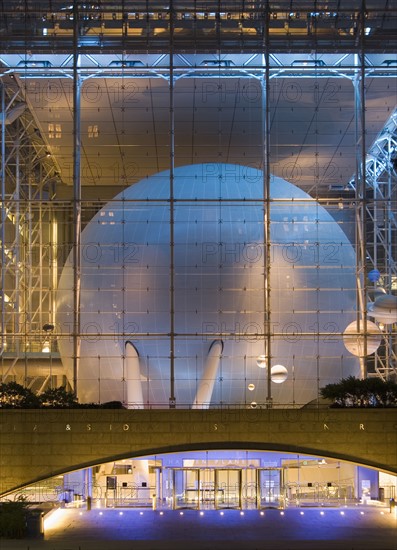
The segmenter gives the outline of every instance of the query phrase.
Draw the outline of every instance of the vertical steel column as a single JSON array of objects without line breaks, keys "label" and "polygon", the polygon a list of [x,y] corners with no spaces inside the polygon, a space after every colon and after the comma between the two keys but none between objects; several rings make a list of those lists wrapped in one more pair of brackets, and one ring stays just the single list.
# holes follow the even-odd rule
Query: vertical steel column
[{"label": "vertical steel column", "polygon": [[174,304],[175,300],[174,277],[174,256],[175,252],[174,247],[174,180],[175,158],[175,127],[174,104],[174,73],[173,44],[174,22],[173,2],[171,0],[169,13],[170,21],[170,33],[169,56],[170,61],[169,70],[169,125],[170,141],[169,145],[170,149],[170,168],[169,187],[170,195],[169,199],[170,209],[170,388],[169,407],[174,409],[176,404],[175,391],[175,317]]},{"label": "vertical steel column", "polygon": [[264,258],[264,321],[265,353],[267,361],[267,394],[266,401],[267,407],[271,408],[272,404],[271,385],[271,303],[271,287],[270,283],[271,267],[271,228],[270,224],[271,220],[271,206],[270,183],[271,179],[270,168],[270,109],[269,105],[270,87],[270,76],[269,69],[270,65],[269,54],[269,19],[270,15],[268,2],[267,4],[264,35],[264,43],[265,51],[263,56],[263,62],[265,67],[264,76],[262,80],[262,112],[263,122],[262,126],[263,136],[262,162],[263,166],[263,192],[264,214],[264,247],[265,251]]},{"label": "vertical steel column", "polygon": [[355,110],[356,167],[357,180],[356,185],[356,259],[357,305],[357,338],[363,339],[363,354],[360,358],[360,373],[362,378],[366,378],[367,374],[367,296],[366,289],[367,285],[366,268],[366,240],[367,230],[366,226],[367,210],[366,160],[365,123],[365,58],[364,54],[365,28],[365,11],[364,0],[361,5],[359,34],[360,46],[360,53],[355,55],[355,63],[357,67],[354,82]]},{"label": "vertical steel column", "polygon": [[1,353],[2,356],[6,347],[6,303],[5,299],[6,265],[5,242],[6,234],[5,229],[6,219],[7,217],[5,199],[6,201],[6,187],[5,183],[6,171],[6,160],[5,156],[6,142],[6,116],[5,93],[5,86],[3,83],[1,86]]},{"label": "vertical steel column", "polygon": [[73,366],[73,389],[77,393],[81,340],[80,296],[81,292],[81,146],[80,123],[81,105],[80,101],[81,81],[78,67],[79,61],[78,44],[79,46],[79,16],[78,3],[76,2],[73,9],[74,24],[73,37],[73,148],[73,213],[74,231],[73,254]]},{"label": "vertical steel column", "polygon": [[21,277],[21,266],[23,265],[21,261],[21,247],[22,243],[20,221],[21,218],[20,213],[21,198],[20,185],[20,150],[21,144],[19,136],[16,145],[16,163],[15,186],[15,192],[14,196],[15,200],[15,261],[16,265],[15,280],[14,318],[13,327],[14,336],[13,338],[14,342],[15,356],[17,357],[20,352],[20,341],[18,335],[20,331],[20,324],[21,310],[20,299]]},{"label": "vertical steel column", "polygon": [[[393,259],[393,242],[392,219],[393,205],[392,198],[393,192],[392,175],[391,139],[389,135],[388,139],[387,156],[387,190],[384,207],[385,244],[385,273],[387,293],[392,295],[392,287],[393,271],[392,267]],[[393,325],[385,325],[384,337],[386,345],[385,348],[385,374],[386,380],[390,379],[394,371],[393,364],[393,360],[396,356],[393,344]]]}]

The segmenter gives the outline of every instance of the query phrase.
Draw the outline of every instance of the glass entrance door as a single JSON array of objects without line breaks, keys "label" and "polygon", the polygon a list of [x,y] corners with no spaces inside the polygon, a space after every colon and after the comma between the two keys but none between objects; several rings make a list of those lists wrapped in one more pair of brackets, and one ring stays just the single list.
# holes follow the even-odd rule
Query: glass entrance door
[{"label": "glass entrance door", "polygon": [[242,505],[242,469],[215,469],[215,506],[217,509],[228,508],[236,508],[241,509]]},{"label": "glass entrance door", "polygon": [[186,468],[176,468],[172,470],[173,474],[172,492],[173,500],[173,509],[186,508],[198,509],[200,506],[200,471],[198,468],[194,469]]},{"label": "glass entrance door", "polygon": [[283,491],[282,482],[282,468],[265,468],[257,470],[257,508],[272,507],[282,507],[284,500],[282,492]]}]

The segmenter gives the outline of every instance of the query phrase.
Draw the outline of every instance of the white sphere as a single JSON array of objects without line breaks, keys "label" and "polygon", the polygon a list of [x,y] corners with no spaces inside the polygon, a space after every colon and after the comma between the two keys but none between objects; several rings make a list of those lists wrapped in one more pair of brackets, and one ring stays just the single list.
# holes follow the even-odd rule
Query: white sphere
[{"label": "white sphere", "polygon": [[267,360],[266,355],[259,355],[256,362],[258,367],[261,368],[266,368],[267,366]]},{"label": "white sphere", "polygon": [[393,295],[386,294],[382,294],[376,298],[375,302],[368,304],[368,316],[375,318],[376,321],[385,324],[392,324],[397,322],[397,297]]},{"label": "white sphere", "polygon": [[[266,395],[267,378],[257,360],[263,353],[267,328],[264,313],[264,263],[267,250],[264,243],[263,172],[246,166],[207,163],[179,167],[174,170],[174,215],[173,282],[170,276],[170,175],[168,171],[156,174],[128,187],[97,212],[84,229],[81,238],[81,340],[77,392],[80,401],[128,401],[130,368],[125,351],[126,341],[132,341],[139,355],[139,377],[131,376],[141,387],[145,402],[168,406],[170,394],[170,308],[170,289],[173,283],[174,315],[174,350],[175,397],[178,403],[194,403],[198,381],[206,382],[205,366],[212,340],[223,340],[222,376],[215,375],[210,403],[246,403],[247,380],[254,383],[259,395]],[[305,404],[317,397],[317,353],[326,358],[322,366],[322,384],[340,378],[344,342],[305,337],[317,327],[320,332],[339,333],[354,318],[356,257],[349,239],[325,208],[301,189],[279,177],[271,176],[271,262],[270,266],[272,357],[288,369],[294,368],[294,382],[274,386],[272,394],[274,402]],[[63,269],[57,292],[57,331],[62,334],[58,341],[61,358],[69,380],[73,379],[73,257],[71,253]],[[342,373],[346,376],[359,374],[357,358],[344,357]]]},{"label": "white sphere", "polygon": [[284,366],[280,365],[274,365],[271,369],[271,381],[275,383],[280,384],[286,381],[288,377],[288,371]]},{"label": "white sphere", "polygon": [[[365,336],[364,329],[362,320],[358,323],[355,321],[349,324],[346,328],[343,335],[343,341],[346,348],[351,354],[359,357],[363,357],[365,353],[369,355],[375,352],[378,348],[382,339],[382,334],[376,324],[367,320],[367,333]],[[366,350],[365,349],[365,337],[366,339]]]},{"label": "white sphere", "polygon": [[248,385],[248,389],[249,391],[253,391],[255,388],[255,384],[252,383]]}]

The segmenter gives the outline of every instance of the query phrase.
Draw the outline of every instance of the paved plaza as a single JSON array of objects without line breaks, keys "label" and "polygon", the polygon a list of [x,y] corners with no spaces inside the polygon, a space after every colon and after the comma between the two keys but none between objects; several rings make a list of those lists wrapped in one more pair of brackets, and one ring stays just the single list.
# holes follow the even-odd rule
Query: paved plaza
[{"label": "paved plaza", "polygon": [[283,510],[269,509],[261,511],[257,510],[210,510],[206,511],[186,510],[163,511],[146,509],[94,509],[90,511],[75,509],[60,509],[46,521],[45,538],[24,540],[0,540],[1,550],[199,550],[219,549],[224,550],[319,550],[397,550],[397,516],[387,508],[367,507],[343,508],[298,508]]}]

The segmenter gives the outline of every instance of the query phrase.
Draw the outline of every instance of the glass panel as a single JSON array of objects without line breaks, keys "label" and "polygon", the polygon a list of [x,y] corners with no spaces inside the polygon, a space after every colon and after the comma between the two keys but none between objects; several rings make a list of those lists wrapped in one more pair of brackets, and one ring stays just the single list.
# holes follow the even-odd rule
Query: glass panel
[{"label": "glass panel", "polygon": [[227,508],[241,508],[242,498],[241,491],[242,493],[242,471],[237,469],[215,469],[215,500],[216,508],[220,509]]},{"label": "glass panel", "polygon": [[259,491],[258,506],[262,508],[267,507],[279,507],[283,504],[281,478],[282,473],[280,468],[271,468],[269,469],[262,469],[258,470],[258,489]]}]

